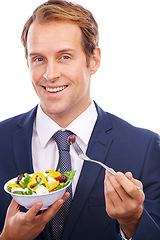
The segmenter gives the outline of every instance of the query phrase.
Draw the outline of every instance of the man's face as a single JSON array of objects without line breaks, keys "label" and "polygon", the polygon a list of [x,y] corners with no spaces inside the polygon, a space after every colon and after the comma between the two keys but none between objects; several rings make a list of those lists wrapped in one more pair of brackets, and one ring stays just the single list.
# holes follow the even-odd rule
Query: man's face
[{"label": "man's face", "polygon": [[71,122],[90,105],[90,77],[95,71],[95,62],[94,57],[91,57],[90,66],[87,68],[86,55],[82,47],[82,40],[81,31],[78,25],[67,22],[57,22],[53,21],[49,23],[41,24],[33,22],[29,30],[27,42],[28,54],[28,61],[32,82],[35,90],[40,99],[40,105],[45,113],[62,127],[66,127]]}]

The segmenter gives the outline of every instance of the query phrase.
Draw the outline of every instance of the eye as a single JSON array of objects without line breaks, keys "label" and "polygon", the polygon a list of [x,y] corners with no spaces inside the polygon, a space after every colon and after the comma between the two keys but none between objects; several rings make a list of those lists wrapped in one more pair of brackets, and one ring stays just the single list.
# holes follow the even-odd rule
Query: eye
[{"label": "eye", "polygon": [[63,61],[64,60],[67,60],[71,58],[68,56],[62,56]]},{"label": "eye", "polygon": [[42,57],[39,57],[35,59],[36,62],[40,62],[44,60]]}]

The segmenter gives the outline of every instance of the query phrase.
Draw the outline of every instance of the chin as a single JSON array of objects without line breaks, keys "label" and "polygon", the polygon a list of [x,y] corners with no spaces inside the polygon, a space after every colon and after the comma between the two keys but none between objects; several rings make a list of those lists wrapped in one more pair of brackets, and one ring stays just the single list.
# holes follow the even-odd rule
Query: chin
[{"label": "chin", "polygon": [[53,119],[53,118],[63,115],[63,111],[59,109],[55,108],[53,109],[45,109],[44,112],[46,115]]}]

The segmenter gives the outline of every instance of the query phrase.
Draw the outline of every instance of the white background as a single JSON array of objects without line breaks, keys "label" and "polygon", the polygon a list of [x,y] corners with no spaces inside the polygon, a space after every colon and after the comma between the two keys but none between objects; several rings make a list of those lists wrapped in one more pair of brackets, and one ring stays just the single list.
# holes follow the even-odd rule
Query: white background
[{"label": "white background", "polygon": [[[75,0],[75,2],[81,4],[90,10],[94,15],[99,25],[100,37],[100,45],[102,52],[102,61],[100,69],[92,78],[91,93],[92,98],[105,110],[114,114],[122,118],[136,126],[147,128],[160,134],[160,43],[160,0],[92,0]],[[24,24],[34,9],[45,1],[39,0],[9,0],[7,1],[2,1],[0,6],[1,10],[0,19],[0,121],[29,110],[36,105],[39,101],[31,85],[28,68],[25,60],[23,47],[20,41],[21,32]]]}]

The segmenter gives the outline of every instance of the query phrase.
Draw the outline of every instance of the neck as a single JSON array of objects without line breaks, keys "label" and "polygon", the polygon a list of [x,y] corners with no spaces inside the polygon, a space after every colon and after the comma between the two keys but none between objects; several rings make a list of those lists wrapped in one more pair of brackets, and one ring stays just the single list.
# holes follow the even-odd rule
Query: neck
[{"label": "neck", "polygon": [[43,107],[42,109],[45,114],[49,117],[57,124],[62,128],[67,128],[68,124],[69,125],[80,115],[91,105],[91,99],[88,104],[83,108],[82,109],[78,109],[76,108],[73,112],[73,108],[71,112],[67,112],[65,115],[65,113],[56,115],[48,114],[43,110]]}]

